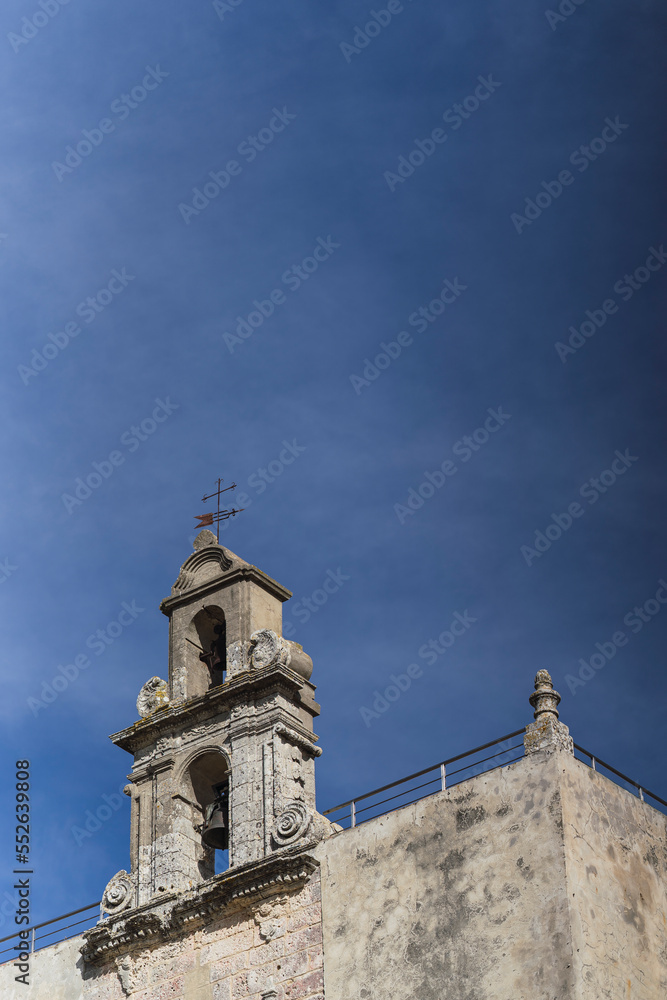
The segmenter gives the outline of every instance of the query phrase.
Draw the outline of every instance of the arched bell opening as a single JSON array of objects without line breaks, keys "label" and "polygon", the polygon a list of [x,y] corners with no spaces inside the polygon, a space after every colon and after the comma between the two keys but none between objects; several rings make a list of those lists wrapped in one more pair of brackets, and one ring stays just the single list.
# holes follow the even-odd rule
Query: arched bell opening
[{"label": "arched bell opening", "polygon": [[186,656],[187,694],[189,698],[196,697],[224,682],[226,667],[226,625],[224,612],[218,606],[210,606],[202,609],[193,618],[186,632]]},{"label": "arched bell opening", "polygon": [[211,854],[215,851],[214,862],[215,873],[225,870],[229,864],[229,793],[230,771],[229,764],[224,754],[216,750],[208,750],[196,757],[189,766],[187,771],[194,801],[200,806],[203,822],[201,829],[201,841],[207,855],[212,861]]}]

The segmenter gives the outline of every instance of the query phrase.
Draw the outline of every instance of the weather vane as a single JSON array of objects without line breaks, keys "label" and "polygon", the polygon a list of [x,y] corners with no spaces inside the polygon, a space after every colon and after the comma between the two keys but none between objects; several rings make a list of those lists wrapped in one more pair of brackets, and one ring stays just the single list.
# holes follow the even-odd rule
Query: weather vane
[{"label": "weather vane", "polygon": [[218,488],[216,492],[202,498],[202,502],[205,503],[214,497],[217,497],[217,511],[194,516],[199,522],[198,527],[201,528],[216,524],[216,537],[219,544],[219,527],[220,521],[225,520],[241,512],[245,508],[237,509],[220,509],[220,498],[222,493],[235,489],[238,484],[235,483],[225,489],[221,489],[221,485],[224,480],[220,478],[217,481]]}]

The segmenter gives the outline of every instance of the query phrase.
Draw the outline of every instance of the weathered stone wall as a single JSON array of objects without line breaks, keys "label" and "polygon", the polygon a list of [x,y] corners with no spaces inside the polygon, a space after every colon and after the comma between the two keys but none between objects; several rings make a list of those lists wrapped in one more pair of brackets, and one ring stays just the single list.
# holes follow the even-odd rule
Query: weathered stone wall
[{"label": "weathered stone wall", "polygon": [[29,987],[15,981],[15,977],[18,973],[11,962],[0,965],[0,997],[4,1000],[83,1000],[82,958],[79,950],[83,942],[83,938],[78,936],[37,951],[30,958]]},{"label": "weathered stone wall", "polygon": [[[299,891],[277,897],[270,901],[234,911],[185,937],[142,950],[134,950],[127,956],[87,970],[82,1000],[205,1000],[261,1000],[262,994],[275,990],[276,1000],[323,1000],[323,972],[320,890],[319,872],[315,872],[306,886]],[[45,993],[28,1000],[53,1000]]]},{"label": "weathered stone wall", "polygon": [[574,997],[572,960],[559,789],[558,757],[540,753],[502,770],[486,774],[325,841],[319,849],[322,863],[326,1000],[550,1000]]},{"label": "weathered stone wall", "polygon": [[326,1000],[609,1000],[657,1000],[667,995],[667,818],[563,751],[535,753],[509,767],[474,779],[325,841],[318,850],[322,863]]},{"label": "weathered stone wall", "polygon": [[561,786],[562,790],[568,895],[571,904],[574,951],[574,966],[577,985],[576,1000],[656,1000],[667,996],[667,818],[597,772],[569,758],[564,762]]}]

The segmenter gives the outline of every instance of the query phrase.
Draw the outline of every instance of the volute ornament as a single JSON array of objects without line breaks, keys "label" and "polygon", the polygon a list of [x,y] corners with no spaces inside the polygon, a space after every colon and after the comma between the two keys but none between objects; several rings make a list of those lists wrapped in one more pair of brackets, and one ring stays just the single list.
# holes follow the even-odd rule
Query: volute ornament
[{"label": "volute ornament", "polygon": [[135,885],[133,876],[122,869],[110,881],[105,888],[100,907],[100,917],[105,913],[113,916],[131,907],[134,903],[135,891]]},{"label": "volute ornament", "polygon": [[137,711],[141,718],[146,718],[158,709],[167,706],[170,702],[167,682],[156,676],[154,676],[147,681],[142,687],[136,702]]},{"label": "volute ornament", "polygon": [[307,833],[312,821],[312,816],[302,802],[291,801],[283,810],[276,819],[272,833],[272,838],[275,844],[280,847],[285,847],[293,844]]}]

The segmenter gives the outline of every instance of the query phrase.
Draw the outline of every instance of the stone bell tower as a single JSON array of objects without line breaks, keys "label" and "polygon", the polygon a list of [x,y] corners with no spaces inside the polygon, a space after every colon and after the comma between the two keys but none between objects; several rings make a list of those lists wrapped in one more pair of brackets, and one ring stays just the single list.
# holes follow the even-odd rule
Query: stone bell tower
[{"label": "stone bell tower", "polygon": [[227,828],[230,873],[290,848],[320,839],[331,825],[315,812],[314,757],[321,755],[313,731],[313,719],[319,712],[310,678],[313,662],[298,644],[282,638],[282,603],[292,596],[283,586],[217,543],[214,533],[203,529],[194,541],[194,552],[184,563],[170,594],[159,606],[169,620],[169,681],[154,676],[142,688],[136,706],[142,719],[110,738],[118,746],[135,755],[127,791],[131,796],[131,873],[120,872],[106,889],[102,910],[112,914],[195,889],[215,875],[214,849],[201,840],[214,805],[224,791],[225,815],[220,812],[217,820]]}]

